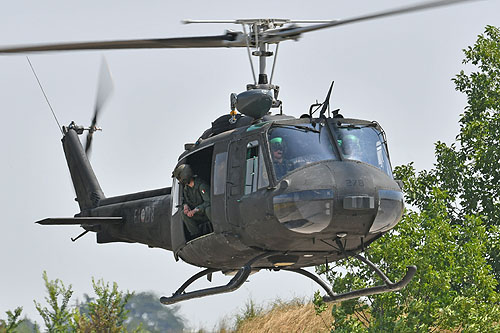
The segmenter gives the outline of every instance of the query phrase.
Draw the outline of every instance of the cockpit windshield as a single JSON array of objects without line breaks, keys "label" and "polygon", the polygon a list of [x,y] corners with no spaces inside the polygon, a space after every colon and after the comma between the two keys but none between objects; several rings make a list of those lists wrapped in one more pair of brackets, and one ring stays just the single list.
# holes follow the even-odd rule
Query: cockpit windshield
[{"label": "cockpit windshield", "polygon": [[358,160],[376,166],[387,174],[392,177],[392,173],[388,155],[383,134],[374,126],[376,124],[362,125],[355,125],[343,123],[332,126],[333,127],[342,156],[346,159]]},{"label": "cockpit windshield", "polygon": [[305,165],[315,162],[325,160],[338,160],[338,156],[335,148],[330,139],[327,128],[321,124],[314,126],[311,124],[301,124],[297,125],[273,125],[268,132],[268,137],[271,151],[271,155],[275,173],[278,180],[291,171]]}]

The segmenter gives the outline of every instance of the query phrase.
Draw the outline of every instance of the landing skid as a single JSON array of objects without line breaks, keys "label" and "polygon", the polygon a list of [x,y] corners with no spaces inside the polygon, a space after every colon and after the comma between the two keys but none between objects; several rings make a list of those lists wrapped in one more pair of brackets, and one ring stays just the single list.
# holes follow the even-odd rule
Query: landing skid
[{"label": "landing skid", "polygon": [[407,266],[407,271],[403,279],[396,283],[393,283],[377,266],[367,259],[360,255],[357,254],[353,256],[367,265],[384,281],[384,285],[361,289],[339,294],[335,294],[331,289],[324,281],[314,274],[302,269],[285,269],[285,270],[301,274],[311,279],[317,283],[326,291],[327,295],[323,296],[323,302],[340,302],[364,296],[369,296],[387,292],[398,291],[404,288],[412,279],[416,272],[417,268],[416,266]]},{"label": "landing skid", "polygon": [[258,260],[262,259],[276,253],[273,252],[269,252],[260,255],[254,258],[244,265],[229,282],[228,284],[221,286],[197,290],[190,292],[185,292],[185,289],[195,281],[204,276],[211,276],[210,274],[221,270],[208,268],[194,275],[183,284],[172,296],[168,297],[164,296],[160,298],[160,303],[167,305],[173,304],[182,301],[207,296],[231,292],[236,290],[246,281],[252,270],[251,265]]},{"label": "landing skid", "polygon": [[[311,279],[317,283],[326,291],[327,295],[323,296],[323,302],[343,301],[364,296],[368,296],[393,291],[397,291],[402,289],[411,281],[417,270],[416,266],[408,266],[406,274],[401,281],[394,283],[377,267],[369,260],[358,254],[353,256],[367,265],[384,281],[384,285],[361,289],[339,294],[335,294],[327,284],[317,276],[303,269],[299,268],[295,269],[291,268],[285,268],[285,270],[303,275]],[[213,295],[231,292],[237,290],[246,281],[252,270],[252,264],[259,260],[277,253],[275,252],[268,252],[255,257],[242,267],[230,281],[225,285],[197,290],[185,293],[185,289],[194,282],[204,276],[208,276],[211,281],[211,274],[221,270],[209,268],[194,275],[183,284],[172,296],[168,297],[163,296],[159,299],[161,303],[167,305],[173,304],[181,301]]]}]

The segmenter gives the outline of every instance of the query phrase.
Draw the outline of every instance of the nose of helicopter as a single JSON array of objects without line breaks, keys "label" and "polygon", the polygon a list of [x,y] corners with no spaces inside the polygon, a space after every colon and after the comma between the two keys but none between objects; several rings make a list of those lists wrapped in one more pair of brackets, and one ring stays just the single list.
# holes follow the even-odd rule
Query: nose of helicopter
[{"label": "nose of helicopter", "polygon": [[318,232],[346,233],[352,235],[364,235],[387,231],[399,222],[402,216],[404,206],[403,195],[397,183],[389,176],[375,167],[357,161],[323,161],[298,169],[283,178],[273,198],[274,213],[279,222],[292,231],[303,234],[310,234]]}]

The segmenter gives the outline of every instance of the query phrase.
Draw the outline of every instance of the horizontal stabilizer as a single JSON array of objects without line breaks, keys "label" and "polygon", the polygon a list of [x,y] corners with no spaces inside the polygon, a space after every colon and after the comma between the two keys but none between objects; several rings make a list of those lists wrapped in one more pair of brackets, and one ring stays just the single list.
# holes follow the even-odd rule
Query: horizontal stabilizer
[{"label": "horizontal stabilizer", "polygon": [[75,217],[73,218],[47,218],[36,222],[37,224],[46,225],[93,225],[114,224],[119,224],[123,222],[123,217]]}]

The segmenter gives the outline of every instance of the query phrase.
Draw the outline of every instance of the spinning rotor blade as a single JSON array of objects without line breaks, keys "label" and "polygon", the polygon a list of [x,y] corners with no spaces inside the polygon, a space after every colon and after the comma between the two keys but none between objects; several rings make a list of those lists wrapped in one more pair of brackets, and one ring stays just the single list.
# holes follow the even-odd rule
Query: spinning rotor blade
[{"label": "spinning rotor blade", "polygon": [[100,111],[111,94],[113,90],[113,83],[109,69],[106,61],[104,57],[103,57],[101,62],[101,66],[99,76],[98,87],[95,106],[93,118],[87,135],[85,149],[85,153],[89,156],[93,135],[93,134],[97,129],[96,125],[98,117]]},{"label": "spinning rotor blade", "polygon": [[103,106],[113,91],[114,88],[112,79],[107,62],[103,55],[101,62],[101,66],[99,76],[97,95],[96,97],[95,112],[96,114]]},{"label": "spinning rotor blade", "polygon": [[242,32],[229,32],[224,35],[214,36],[189,37],[154,39],[122,40],[124,41],[107,41],[85,42],[71,43],[49,44],[34,46],[25,46],[5,48],[0,48],[0,54],[9,54],[33,52],[61,51],[78,50],[116,49],[131,49],[154,48],[200,48],[223,47],[245,47],[246,45]]},{"label": "spinning rotor blade", "polygon": [[374,19],[396,15],[418,11],[433,8],[456,4],[463,2],[476,1],[478,0],[441,0],[437,1],[426,2],[410,6],[385,11],[346,19],[332,20],[331,22],[304,27],[288,28],[284,28],[266,32],[264,38],[271,40],[278,38],[281,39],[297,38],[301,33],[309,32],[342,25]]},{"label": "spinning rotor blade", "polygon": [[[168,38],[148,39],[103,41],[68,43],[33,45],[14,47],[0,48],[0,54],[10,54],[36,52],[82,50],[141,49],[164,48],[208,48],[231,47],[247,47],[246,34],[242,32],[234,32],[230,31],[223,35]],[[391,10],[346,19],[334,20],[328,22],[304,27],[296,26],[290,26],[276,29],[264,30],[259,33],[258,39],[266,43],[277,43],[284,40],[295,39],[304,33],[347,24],[423,10],[433,8],[450,5],[474,0],[437,0]],[[220,21],[208,21],[211,23],[231,23],[244,24],[246,21],[251,22],[254,20],[224,20]],[[313,21],[300,21],[284,20],[279,20],[281,25],[288,23],[305,23]],[[256,41],[251,33],[249,43],[253,46]],[[188,20],[186,23],[195,23],[199,21]]]}]

